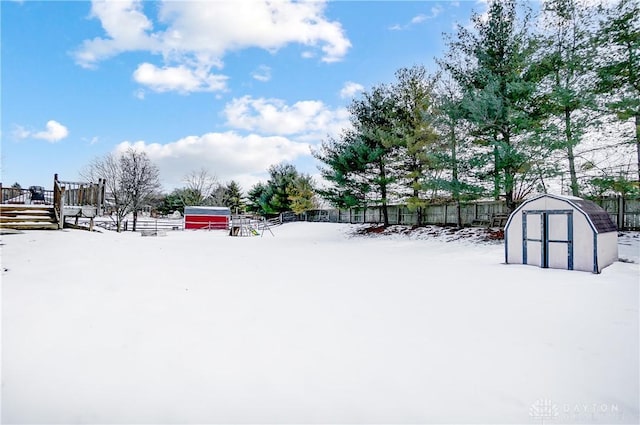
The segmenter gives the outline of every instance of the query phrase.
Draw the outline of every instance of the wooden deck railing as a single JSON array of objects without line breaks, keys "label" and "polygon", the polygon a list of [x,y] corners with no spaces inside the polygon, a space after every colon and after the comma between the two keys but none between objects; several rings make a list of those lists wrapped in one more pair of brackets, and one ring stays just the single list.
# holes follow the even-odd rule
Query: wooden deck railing
[{"label": "wooden deck railing", "polygon": [[[0,182],[0,204],[31,204],[31,193],[29,189],[16,188],[10,187],[3,187]],[[44,197],[44,201],[36,201],[40,204],[51,205],[53,201],[53,191],[49,190],[44,190],[43,193]]]},{"label": "wooden deck railing", "polygon": [[64,189],[64,204],[68,206],[92,206],[101,211],[104,206],[105,192],[105,185],[103,179],[99,179],[97,183],[63,181],[59,181],[57,173],[54,178],[55,183]]},{"label": "wooden deck railing", "polygon": [[57,178],[57,173],[54,178],[53,202],[55,214],[59,229],[62,229],[64,225],[64,200],[65,186],[61,185]]}]

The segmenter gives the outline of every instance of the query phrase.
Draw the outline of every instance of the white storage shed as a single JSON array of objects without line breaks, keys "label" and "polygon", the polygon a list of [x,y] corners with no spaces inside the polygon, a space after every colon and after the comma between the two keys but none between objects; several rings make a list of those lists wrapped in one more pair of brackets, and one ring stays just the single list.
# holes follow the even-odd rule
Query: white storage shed
[{"label": "white storage shed", "polygon": [[510,216],[505,227],[505,260],[507,264],[528,264],[546,268],[589,271],[597,274],[618,259],[617,228],[607,212],[595,203],[575,197],[545,194],[536,196],[523,202]]}]

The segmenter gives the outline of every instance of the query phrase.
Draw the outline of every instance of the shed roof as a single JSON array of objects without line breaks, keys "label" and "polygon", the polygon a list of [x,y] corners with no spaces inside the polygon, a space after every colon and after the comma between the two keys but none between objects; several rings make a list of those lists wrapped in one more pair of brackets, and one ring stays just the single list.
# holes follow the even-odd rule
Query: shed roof
[{"label": "shed roof", "polygon": [[617,226],[611,219],[609,213],[592,201],[582,200],[571,200],[572,203],[576,204],[580,209],[586,213],[596,229],[597,233],[617,232]]},{"label": "shed roof", "polygon": [[230,208],[226,207],[208,206],[185,206],[184,213],[186,215],[209,215],[226,216],[230,216]]},{"label": "shed roof", "polygon": [[526,200],[524,203],[513,212],[518,211],[528,203],[537,199],[544,197],[548,197],[560,200],[566,201],[584,214],[591,224],[596,233],[600,233],[617,232],[617,226],[612,220],[608,212],[594,202],[571,196],[566,196],[547,194],[542,194]]}]

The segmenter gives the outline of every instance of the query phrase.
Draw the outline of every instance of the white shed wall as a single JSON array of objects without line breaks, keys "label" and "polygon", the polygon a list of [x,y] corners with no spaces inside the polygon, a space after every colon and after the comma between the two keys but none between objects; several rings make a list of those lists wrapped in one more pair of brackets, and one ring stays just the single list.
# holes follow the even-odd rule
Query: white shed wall
[{"label": "white shed wall", "polygon": [[520,213],[513,216],[507,233],[505,234],[506,240],[506,262],[513,264],[523,264],[522,251],[522,214]]},{"label": "white shed wall", "polygon": [[598,234],[598,273],[605,267],[612,264],[618,260],[618,232],[609,232],[607,233]]},{"label": "white shed wall", "polygon": [[586,218],[581,212],[574,210],[574,218],[573,222],[574,234],[573,246],[574,252],[574,270],[593,272],[594,264],[594,232]]}]

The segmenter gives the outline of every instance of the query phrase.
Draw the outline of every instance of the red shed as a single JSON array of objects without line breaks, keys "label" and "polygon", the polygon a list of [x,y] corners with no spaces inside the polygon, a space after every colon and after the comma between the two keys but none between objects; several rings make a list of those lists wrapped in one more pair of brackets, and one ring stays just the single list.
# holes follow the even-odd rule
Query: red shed
[{"label": "red shed", "polygon": [[226,207],[196,206],[186,206],[184,210],[184,229],[229,229],[230,213],[230,209]]}]

